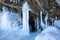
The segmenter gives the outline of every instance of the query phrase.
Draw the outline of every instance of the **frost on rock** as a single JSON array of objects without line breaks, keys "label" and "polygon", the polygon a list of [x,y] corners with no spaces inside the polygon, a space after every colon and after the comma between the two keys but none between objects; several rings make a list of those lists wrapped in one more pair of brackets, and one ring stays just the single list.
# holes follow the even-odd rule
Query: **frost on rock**
[{"label": "frost on rock", "polygon": [[35,40],[60,40],[60,30],[59,30],[55,27],[50,27],[52,26],[48,27],[44,30],[42,31],[40,35],[36,36]]}]

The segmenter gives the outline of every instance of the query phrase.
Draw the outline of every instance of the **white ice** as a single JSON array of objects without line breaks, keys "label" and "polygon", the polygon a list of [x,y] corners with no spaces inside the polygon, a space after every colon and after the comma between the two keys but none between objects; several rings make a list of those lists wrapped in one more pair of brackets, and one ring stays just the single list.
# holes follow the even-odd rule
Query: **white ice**
[{"label": "white ice", "polygon": [[29,34],[29,6],[27,2],[27,1],[23,4],[22,8],[23,20],[23,31],[25,34]]}]

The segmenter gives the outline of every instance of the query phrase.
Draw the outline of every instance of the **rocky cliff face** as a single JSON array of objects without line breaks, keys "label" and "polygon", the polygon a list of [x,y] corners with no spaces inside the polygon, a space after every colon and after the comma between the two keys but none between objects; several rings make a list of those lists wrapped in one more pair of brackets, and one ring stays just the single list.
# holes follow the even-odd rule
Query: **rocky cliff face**
[{"label": "rocky cliff face", "polygon": [[[60,10],[60,1],[59,0],[27,0],[28,3],[29,5],[32,10],[32,12],[36,13],[36,14],[40,12],[40,10],[44,10],[43,14],[44,13],[44,16],[47,9],[49,13],[49,17],[55,17],[55,16],[58,16],[60,18],[59,14],[60,15],[60,11],[59,11]],[[21,7],[26,0],[16,0],[16,2],[18,2],[17,4],[15,4],[14,0],[12,0],[14,3],[12,3],[13,5],[19,5],[20,6],[21,5]],[[6,1],[7,2],[7,0]],[[11,0],[10,1],[11,1]]]},{"label": "rocky cliff face", "polygon": [[40,13],[38,12],[42,9],[43,10],[48,10],[49,14],[49,17],[53,17],[58,16],[60,19],[59,14],[60,16],[59,12],[60,13],[59,9],[60,10],[59,0],[28,0],[28,3],[30,7],[35,13]]}]

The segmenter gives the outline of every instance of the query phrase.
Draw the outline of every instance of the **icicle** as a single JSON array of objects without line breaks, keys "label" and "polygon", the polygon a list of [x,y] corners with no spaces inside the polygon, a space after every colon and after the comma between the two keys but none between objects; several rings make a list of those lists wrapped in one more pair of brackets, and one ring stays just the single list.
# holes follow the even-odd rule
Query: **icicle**
[{"label": "icicle", "polygon": [[42,27],[42,10],[40,13],[41,25]]},{"label": "icicle", "polygon": [[37,31],[39,31],[39,22],[38,18],[36,18],[37,22]]},{"label": "icicle", "polygon": [[23,5],[22,9],[23,17],[23,31],[25,34],[29,34],[29,21],[28,23],[29,17],[29,7],[27,2],[26,1]]},{"label": "icicle", "polygon": [[52,20],[52,27],[54,23],[53,22],[53,17]]},{"label": "icicle", "polygon": [[46,25],[45,27],[47,27],[48,23],[47,25],[48,16],[48,12],[46,10],[47,13],[45,17],[45,21]]},{"label": "icicle", "polygon": [[55,19],[56,17],[56,21],[58,19],[56,15]]},{"label": "icicle", "polygon": [[42,15],[42,11],[40,11],[40,15],[41,25],[43,29],[45,28],[45,24],[43,22]]}]

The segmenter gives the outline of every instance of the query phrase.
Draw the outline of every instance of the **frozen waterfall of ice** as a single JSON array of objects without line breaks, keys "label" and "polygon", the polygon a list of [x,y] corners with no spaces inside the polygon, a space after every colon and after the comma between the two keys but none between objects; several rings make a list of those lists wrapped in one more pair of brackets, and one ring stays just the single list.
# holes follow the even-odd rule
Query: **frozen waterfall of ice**
[{"label": "frozen waterfall of ice", "polygon": [[12,12],[8,11],[8,7],[7,9],[4,5],[2,9],[3,10],[0,14],[1,15],[0,18],[0,30],[4,30],[5,31],[10,30],[10,31],[15,29],[16,28],[20,27],[20,23],[21,23],[20,17],[18,13],[15,13],[11,11]]}]

